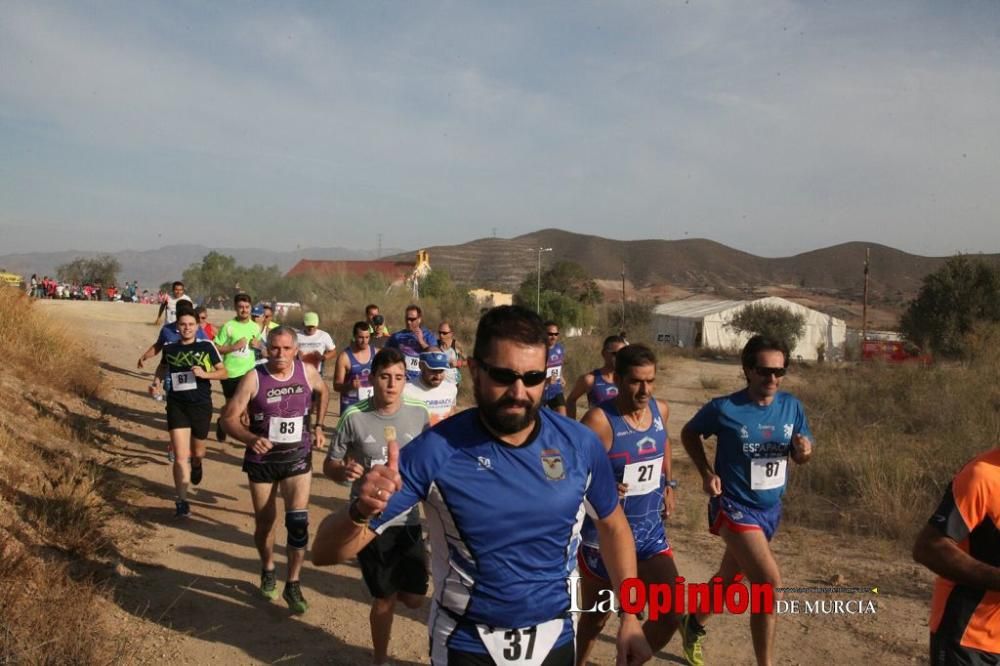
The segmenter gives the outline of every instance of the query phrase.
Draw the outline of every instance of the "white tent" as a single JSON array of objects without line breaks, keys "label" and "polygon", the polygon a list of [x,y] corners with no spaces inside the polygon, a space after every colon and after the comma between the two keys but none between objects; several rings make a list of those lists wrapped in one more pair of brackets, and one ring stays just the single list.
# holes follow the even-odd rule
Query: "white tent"
[{"label": "white tent", "polygon": [[727,325],[739,310],[751,303],[782,306],[805,317],[805,331],[792,352],[792,357],[813,360],[817,359],[818,347],[822,344],[828,357],[842,352],[846,337],[846,326],[844,321],[779,297],[768,297],[749,301],[689,300],[674,301],[656,306],[653,311],[652,322],[652,332],[655,340],[660,343],[684,347],[704,347],[738,352],[750,337],[733,329]]}]

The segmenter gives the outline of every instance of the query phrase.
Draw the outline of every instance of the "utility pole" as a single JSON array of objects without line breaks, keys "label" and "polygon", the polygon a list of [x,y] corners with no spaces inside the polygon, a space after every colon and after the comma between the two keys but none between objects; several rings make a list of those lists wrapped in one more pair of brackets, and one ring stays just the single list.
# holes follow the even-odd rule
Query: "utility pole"
[{"label": "utility pole", "polygon": [[861,341],[863,346],[867,336],[868,321],[867,316],[869,289],[870,248],[866,248],[866,252],[864,268],[863,310],[862,331],[862,337]]},{"label": "utility pole", "polygon": [[627,330],[626,313],[626,297],[625,274],[625,263],[623,260],[621,273],[622,283],[622,310],[621,319],[622,323],[621,330],[623,331]]},{"label": "utility pole", "polygon": [[544,252],[551,252],[553,248],[545,248],[539,247],[537,250],[536,297],[536,312],[540,313],[540,287],[541,265],[541,254]]},{"label": "utility pole", "polygon": [[382,234],[378,232],[377,237],[377,242],[376,259],[381,259],[382,249]]}]

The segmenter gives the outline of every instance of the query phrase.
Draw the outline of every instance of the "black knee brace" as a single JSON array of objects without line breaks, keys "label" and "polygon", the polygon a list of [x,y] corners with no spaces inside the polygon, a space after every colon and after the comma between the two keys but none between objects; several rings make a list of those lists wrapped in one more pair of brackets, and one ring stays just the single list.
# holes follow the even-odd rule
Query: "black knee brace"
[{"label": "black knee brace", "polygon": [[287,544],[289,548],[301,550],[306,548],[308,540],[308,527],[309,525],[308,512],[305,508],[301,510],[287,510],[285,516],[285,524],[288,534]]}]

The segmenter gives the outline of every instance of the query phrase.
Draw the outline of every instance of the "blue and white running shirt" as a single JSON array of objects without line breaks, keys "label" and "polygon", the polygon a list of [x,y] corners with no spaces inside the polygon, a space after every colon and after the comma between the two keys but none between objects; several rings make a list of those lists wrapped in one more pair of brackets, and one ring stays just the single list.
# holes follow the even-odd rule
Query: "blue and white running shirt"
[{"label": "blue and white running shirt", "polygon": [[779,503],[786,486],[788,457],[791,451],[791,443],[795,435],[801,434],[811,440],[812,436],[801,402],[789,393],[779,391],[769,405],[761,406],[751,399],[745,389],[731,395],[715,398],[700,409],[689,424],[701,437],[718,436],[714,466],[715,473],[721,478],[723,494],[749,506],[764,509]]},{"label": "blue and white running shirt", "polygon": [[448,648],[483,654],[488,653],[475,625],[499,628],[524,628],[555,620],[556,648],[573,639],[568,578],[574,572],[584,511],[603,519],[610,515],[618,504],[616,482],[607,454],[597,436],[585,426],[544,409],[539,411],[535,429],[528,442],[518,448],[499,441],[482,425],[476,407],[451,417],[410,442],[399,454],[403,489],[393,495],[385,511],[370,525],[379,534],[394,517],[423,500],[431,543],[434,598],[428,623],[434,664]]}]

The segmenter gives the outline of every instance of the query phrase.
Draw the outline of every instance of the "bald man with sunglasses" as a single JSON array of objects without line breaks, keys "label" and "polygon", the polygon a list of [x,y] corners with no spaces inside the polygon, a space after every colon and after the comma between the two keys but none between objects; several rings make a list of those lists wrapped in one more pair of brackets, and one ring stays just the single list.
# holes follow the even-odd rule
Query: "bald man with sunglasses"
[{"label": "bald man with sunglasses", "polygon": [[[779,389],[789,363],[789,349],[783,342],[756,335],[748,341],[740,355],[747,386],[744,390],[711,400],[683,427],[681,434],[682,443],[702,477],[704,490],[709,496],[709,530],[724,539],[726,549],[717,574],[727,584],[740,572],[752,583],[767,583],[779,588],[782,584],[779,568],[769,545],[779,522],[789,459],[800,465],[808,462],[812,454],[812,438],[803,407],[797,398]],[[753,614],[750,619],[753,646],[758,665],[773,664],[775,618],[774,614]],[[702,646],[708,614],[684,615],[680,627],[685,657],[694,666],[704,664]],[[717,437],[714,465],[708,463],[702,438]]]},{"label": "bald man with sunglasses", "polygon": [[[618,501],[618,489],[608,456],[596,434],[583,425],[541,409],[546,371],[546,330],[536,312],[517,306],[501,306],[488,311],[479,322],[470,366],[477,407],[455,414],[411,441],[402,451],[390,444],[387,464],[374,466],[363,478],[356,497],[345,511],[326,517],[317,533],[312,558],[317,565],[334,564],[351,557],[418,502],[423,502],[431,541],[435,592],[428,622],[432,665],[465,666],[504,663],[574,666],[575,646],[568,577],[573,573],[584,509],[591,515],[613,587],[618,589],[624,579],[636,577],[636,555],[631,529]],[[618,665],[641,664],[651,657],[637,616],[624,614],[618,631]]]}]

